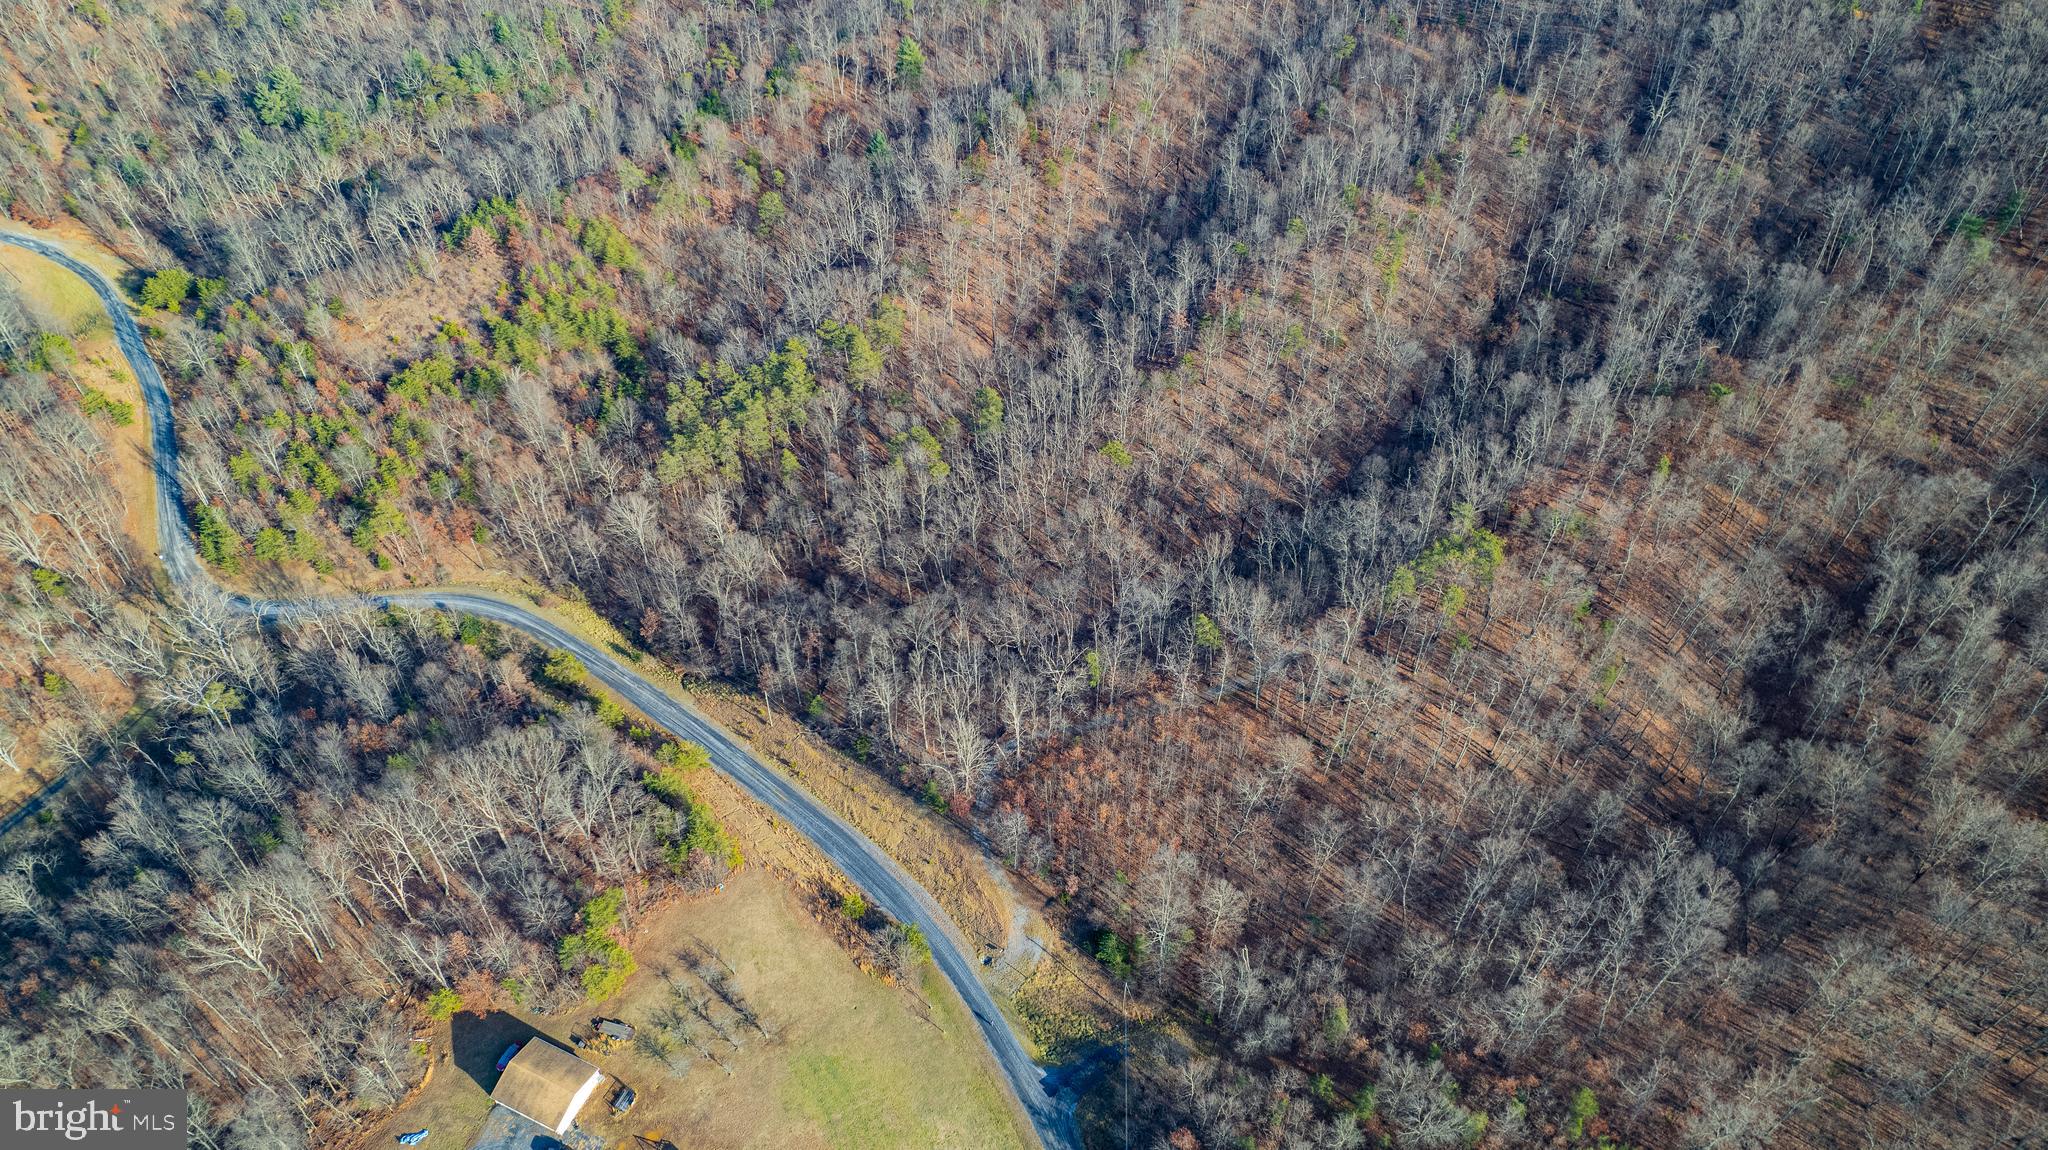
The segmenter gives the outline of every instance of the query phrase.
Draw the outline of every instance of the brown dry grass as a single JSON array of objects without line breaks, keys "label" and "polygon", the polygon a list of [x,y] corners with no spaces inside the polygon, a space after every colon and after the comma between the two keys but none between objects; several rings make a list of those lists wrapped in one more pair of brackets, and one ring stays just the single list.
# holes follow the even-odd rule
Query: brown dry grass
[{"label": "brown dry grass", "polygon": [[434,250],[423,274],[411,277],[395,291],[354,301],[343,321],[337,323],[336,347],[365,362],[402,361],[421,353],[445,321],[461,322],[476,331],[478,317],[488,311],[495,314],[492,302],[500,286],[511,283],[512,263],[497,247],[472,247],[459,251]]},{"label": "brown dry grass", "polygon": [[793,719],[771,709],[755,698],[700,684],[687,692],[686,702],[747,743],[763,758],[853,825],[903,867],[936,898],[961,931],[971,954],[990,946],[1006,947],[1011,931],[1012,903],[981,864],[981,850],[954,826],[913,802],[906,794],[824,745]]}]

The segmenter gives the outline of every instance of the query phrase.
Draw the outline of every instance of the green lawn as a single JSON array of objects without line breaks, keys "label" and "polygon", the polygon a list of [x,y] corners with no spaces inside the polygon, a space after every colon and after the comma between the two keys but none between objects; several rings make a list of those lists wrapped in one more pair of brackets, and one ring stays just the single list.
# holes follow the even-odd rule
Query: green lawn
[{"label": "green lawn", "polygon": [[0,280],[16,291],[33,319],[46,328],[68,336],[76,336],[95,329],[111,329],[97,297],[83,280],[44,257],[16,248],[0,246]]},{"label": "green lawn", "polygon": [[[546,1019],[520,1013],[517,1017],[567,1045],[570,1031],[598,1014],[642,1026],[669,998],[659,974],[688,946],[709,946],[730,966],[739,989],[760,1013],[767,1037],[744,1031],[740,1050],[718,1049],[730,1073],[701,1060],[679,1079],[629,1046],[586,1054],[600,1069],[638,1091],[639,1103],[624,1117],[608,1112],[609,1084],[578,1121],[610,1145],[632,1145],[636,1136],[668,1140],[689,1150],[1013,1150],[1033,1144],[1021,1114],[1011,1102],[968,1014],[936,971],[927,965],[919,997],[864,972],[810,916],[784,882],[751,864],[727,882],[725,891],[661,912],[636,931],[634,949],[640,968],[618,997]],[[455,1065],[440,1063],[433,1083],[414,1103],[376,1126],[362,1146],[384,1145],[395,1132],[433,1125],[436,1145],[465,1146],[488,1108],[482,1089]]]},{"label": "green lawn", "polygon": [[[870,1041],[871,1032],[862,1027],[848,1027],[842,1043],[821,1043],[790,1058],[788,1077],[778,1088],[782,1102],[794,1118],[814,1124],[832,1150],[886,1150],[893,1147],[995,1148],[1020,1146],[1021,1135],[1009,1117],[1011,1108],[988,1063],[957,1047],[975,1034],[967,1016],[951,999],[950,988],[932,972],[923,990],[928,1001],[943,1004],[932,1013],[946,1034],[911,1020],[912,1032],[891,1034],[886,1042]],[[908,1020],[891,1017],[892,1029]],[[930,1041],[930,1051],[917,1044]]]}]

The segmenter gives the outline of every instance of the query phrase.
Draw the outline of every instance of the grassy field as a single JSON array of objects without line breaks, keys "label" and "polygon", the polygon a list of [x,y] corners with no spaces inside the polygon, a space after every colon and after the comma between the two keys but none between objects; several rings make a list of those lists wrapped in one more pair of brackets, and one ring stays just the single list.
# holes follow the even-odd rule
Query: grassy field
[{"label": "grassy field", "polygon": [[[734,982],[759,1013],[766,1036],[746,1031],[737,1050],[713,1043],[725,1071],[701,1059],[680,1078],[629,1046],[585,1055],[615,1080],[585,1110],[579,1122],[610,1145],[635,1145],[637,1135],[695,1150],[1003,1150],[1030,1145],[1029,1133],[1005,1092],[965,1010],[931,968],[918,994],[864,973],[809,915],[795,893],[760,868],[749,866],[715,895],[663,908],[635,931],[640,970],[615,999],[558,1018],[505,1013],[480,1021],[463,1015],[436,1030],[433,1077],[418,1095],[386,1121],[365,1130],[360,1147],[385,1146],[399,1133],[429,1127],[428,1147],[465,1147],[489,1110],[485,1088],[490,1076],[474,1071],[480,1057],[487,1066],[509,1036],[538,1032],[569,1046],[571,1033],[601,1014],[641,1026],[670,999],[663,973],[684,974],[683,951],[706,947],[732,969]],[[634,1087],[640,1099],[629,1115],[613,1115],[604,1103],[618,1081]]]},{"label": "grassy field", "polygon": [[658,947],[702,942],[734,968],[738,983],[761,1010],[771,1037],[735,1055],[730,1078],[705,1065],[675,1082],[646,1063],[640,1074],[649,1110],[618,1134],[658,1132],[684,1146],[854,1150],[925,1147],[969,1150],[1024,1146],[1030,1141],[963,1006],[929,966],[918,996],[859,971],[845,953],[805,916],[793,894],[762,876],[742,876],[721,898],[679,909],[649,931],[648,956],[621,1012],[632,1023],[637,1003],[660,998]]},{"label": "grassy field", "polygon": [[41,256],[10,246],[0,246],[0,275],[21,297],[24,307],[39,326],[74,338],[90,330],[111,330],[96,294],[78,277]]},{"label": "grassy field", "polygon": [[[0,265],[21,275],[21,290],[36,294],[49,301],[69,301],[70,317],[84,319],[88,309],[99,322],[105,323],[90,290],[74,277],[48,261],[19,249],[7,248]],[[65,218],[42,227],[8,219],[5,226],[10,230],[60,243],[74,257],[97,269],[117,285],[135,268],[107,247],[99,238],[77,221]]]}]

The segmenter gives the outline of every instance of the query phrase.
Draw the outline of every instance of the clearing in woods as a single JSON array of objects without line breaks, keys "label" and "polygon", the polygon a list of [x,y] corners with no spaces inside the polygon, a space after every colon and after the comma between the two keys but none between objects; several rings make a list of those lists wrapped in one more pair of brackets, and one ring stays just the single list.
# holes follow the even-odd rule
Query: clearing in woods
[{"label": "clearing in woods", "polygon": [[[727,881],[724,891],[660,908],[635,931],[633,948],[640,968],[618,997],[549,1017],[513,1011],[483,1018],[465,1014],[434,1028],[431,1080],[389,1119],[367,1126],[359,1147],[385,1147],[400,1132],[430,1128],[433,1146],[466,1147],[486,1115],[494,1060],[507,1041],[540,1032],[567,1048],[572,1032],[587,1032],[591,1017],[617,1018],[643,1030],[673,1001],[665,973],[702,994],[710,991],[690,974],[689,951],[712,952],[732,971],[732,983],[760,1017],[761,1030],[734,1025],[735,1050],[699,1021],[695,1028],[726,1069],[699,1057],[679,1079],[631,1043],[582,1053],[610,1077],[578,1122],[609,1145],[631,1145],[639,1135],[699,1150],[1011,1150],[1033,1142],[962,1005],[927,963],[918,996],[864,972],[811,918],[796,895],[762,868],[750,865]],[[629,1114],[615,1115],[608,1102],[621,1081],[639,1094]]]}]

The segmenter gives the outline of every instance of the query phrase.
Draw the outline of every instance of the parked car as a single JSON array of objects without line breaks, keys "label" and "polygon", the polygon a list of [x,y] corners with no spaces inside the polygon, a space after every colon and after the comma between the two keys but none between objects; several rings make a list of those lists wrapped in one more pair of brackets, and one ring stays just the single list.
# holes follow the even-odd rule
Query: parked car
[{"label": "parked car", "polygon": [[496,1069],[501,1072],[505,1070],[509,1063],[521,1048],[522,1042],[514,1042],[506,1048],[497,1061]]}]

